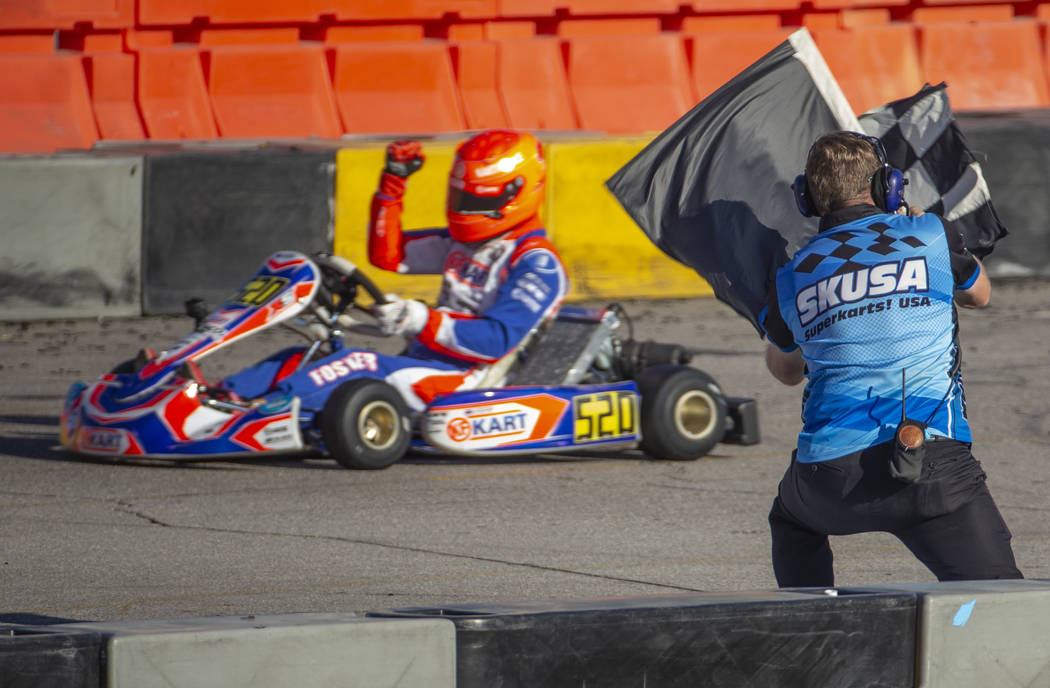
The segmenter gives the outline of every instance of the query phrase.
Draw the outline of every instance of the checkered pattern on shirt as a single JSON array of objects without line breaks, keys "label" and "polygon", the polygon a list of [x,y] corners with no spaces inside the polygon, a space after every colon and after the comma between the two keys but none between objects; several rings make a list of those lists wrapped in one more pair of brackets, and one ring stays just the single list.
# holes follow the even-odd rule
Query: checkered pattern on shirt
[{"label": "checkered pattern on shirt", "polygon": [[858,232],[847,230],[821,235],[813,244],[814,250],[796,265],[795,271],[810,274],[827,260],[839,261],[839,266],[830,274],[835,275],[853,272],[868,267],[868,264],[855,262],[851,259],[862,253],[870,252],[882,257],[887,257],[898,252],[897,242],[903,243],[914,249],[927,245],[922,240],[914,236],[893,237],[885,232],[891,228],[887,224],[876,221],[866,227],[876,233],[876,237],[873,241],[869,236]]}]

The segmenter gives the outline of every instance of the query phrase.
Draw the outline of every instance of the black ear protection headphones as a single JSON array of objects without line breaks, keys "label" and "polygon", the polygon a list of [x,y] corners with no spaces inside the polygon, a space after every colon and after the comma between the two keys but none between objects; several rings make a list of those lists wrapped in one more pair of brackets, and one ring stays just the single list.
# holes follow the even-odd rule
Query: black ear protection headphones
[{"label": "black ear protection headphones", "polygon": [[[886,212],[896,212],[903,204],[904,186],[908,183],[901,171],[889,165],[885,149],[879,138],[853,132],[846,132],[864,140],[873,146],[882,166],[875,172],[871,179],[871,195],[877,207]],[[805,173],[797,175],[791,187],[799,210],[804,217],[816,216],[817,212],[810,197]]]}]

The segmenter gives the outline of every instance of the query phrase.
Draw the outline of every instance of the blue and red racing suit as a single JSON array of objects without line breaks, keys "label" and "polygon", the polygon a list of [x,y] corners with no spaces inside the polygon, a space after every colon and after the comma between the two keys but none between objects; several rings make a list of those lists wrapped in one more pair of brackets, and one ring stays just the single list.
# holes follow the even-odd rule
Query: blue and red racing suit
[{"label": "blue and red racing suit", "polygon": [[491,365],[515,350],[532,330],[555,315],[568,290],[568,277],[559,256],[537,216],[492,239],[472,244],[455,241],[446,228],[403,232],[401,223],[403,180],[383,173],[381,187],[372,199],[368,257],[374,266],[404,274],[443,274],[443,283],[435,308],[431,308],[426,325],[409,345],[402,357],[385,357],[391,368],[383,378],[400,390],[411,407],[421,407],[440,394],[475,387],[486,377]]},{"label": "blue and red racing suit", "polygon": [[[467,244],[453,240],[446,228],[403,232],[400,226],[402,180],[384,173],[384,185],[373,199],[368,250],[373,265],[403,273],[444,274],[443,286],[435,308],[430,309],[427,324],[400,356],[346,347],[297,371],[303,352],[301,348],[286,349],[249,368],[223,379],[221,387],[243,398],[256,398],[279,386],[290,396],[299,397],[303,410],[320,410],[336,385],[356,377],[382,378],[398,390],[412,410],[421,410],[439,394],[503,382],[502,375],[487,376],[494,364],[517,349],[533,329],[555,316],[568,290],[568,280],[564,266],[536,217],[503,234],[483,242]],[[393,184],[401,193],[389,195],[381,193]]]}]

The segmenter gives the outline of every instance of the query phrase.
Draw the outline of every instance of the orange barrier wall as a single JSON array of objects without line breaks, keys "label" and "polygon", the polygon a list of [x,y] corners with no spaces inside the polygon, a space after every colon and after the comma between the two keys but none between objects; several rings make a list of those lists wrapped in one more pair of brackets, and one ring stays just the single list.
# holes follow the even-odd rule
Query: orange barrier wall
[{"label": "orange barrier wall", "polygon": [[946,81],[956,111],[987,111],[1050,107],[1047,53],[1050,0],[611,0],[403,0],[354,4],[335,0],[42,0],[32,3],[8,3],[0,23],[0,153],[29,153],[92,148],[97,142],[226,138],[335,139],[349,135],[423,135],[499,126],[646,135],[662,129],[797,28],[807,27],[857,113],[915,92],[922,83]]}]

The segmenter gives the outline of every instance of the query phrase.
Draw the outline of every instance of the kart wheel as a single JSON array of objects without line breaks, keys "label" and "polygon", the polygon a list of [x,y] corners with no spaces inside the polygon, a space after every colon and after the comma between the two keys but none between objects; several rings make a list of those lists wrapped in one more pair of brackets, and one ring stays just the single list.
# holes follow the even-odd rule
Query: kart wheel
[{"label": "kart wheel", "polygon": [[328,454],[345,468],[370,470],[386,468],[401,459],[406,452],[410,442],[408,411],[406,404],[395,389],[381,380],[365,378],[344,382],[331,394],[322,411],[320,422],[321,436]]},{"label": "kart wheel", "polygon": [[709,375],[695,368],[677,365],[661,365],[647,368],[635,379],[642,397],[640,415],[642,434],[641,449],[652,458],[678,460],[695,460],[707,454],[725,435],[728,409],[726,400],[717,384]]}]

